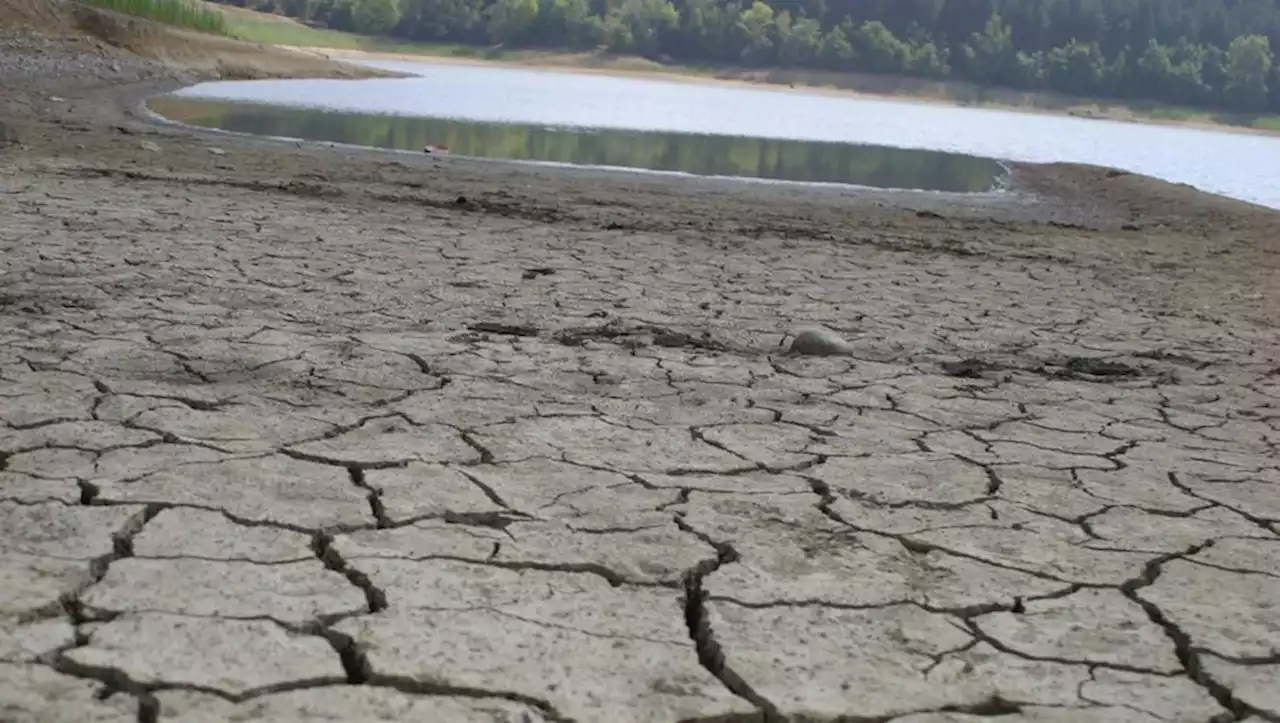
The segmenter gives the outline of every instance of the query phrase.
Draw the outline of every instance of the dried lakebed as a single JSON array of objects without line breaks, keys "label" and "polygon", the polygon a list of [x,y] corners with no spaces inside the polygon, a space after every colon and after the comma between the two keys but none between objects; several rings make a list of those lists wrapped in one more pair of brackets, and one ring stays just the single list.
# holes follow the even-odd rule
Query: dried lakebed
[{"label": "dried lakebed", "polygon": [[[1155,201],[1112,220],[1063,221],[1037,205],[979,206],[919,196],[819,195],[344,154],[88,120],[105,106],[91,95],[13,123],[25,144],[0,175],[0,718],[19,721],[441,720],[446,721],[893,721],[903,723],[1280,720],[1280,570],[1279,343],[1275,334],[1273,233],[1248,221],[1161,221]],[[821,358],[785,354],[785,333],[815,323],[841,331],[848,354]]]}]

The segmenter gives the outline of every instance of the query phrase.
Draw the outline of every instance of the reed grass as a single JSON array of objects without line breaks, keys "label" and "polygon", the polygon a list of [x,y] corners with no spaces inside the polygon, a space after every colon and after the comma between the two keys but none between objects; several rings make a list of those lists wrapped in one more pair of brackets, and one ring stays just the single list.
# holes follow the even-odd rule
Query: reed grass
[{"label": "reed grass", "polygon": [[238,39],[263,44],[393,53],[430,56],[481,56],[485,49],[457,45],[424,43],[375,37],[328,29],[310,27],[290,18],[227,7],[225,11],[227,34]]},{"label": "reed grass", "polygon": [[213,34],[226,34],[227,30],[226,18],[222,12],[210,8],[195,0],[87,0],[90,4],[118,12],[161,22],[170,25]]}]

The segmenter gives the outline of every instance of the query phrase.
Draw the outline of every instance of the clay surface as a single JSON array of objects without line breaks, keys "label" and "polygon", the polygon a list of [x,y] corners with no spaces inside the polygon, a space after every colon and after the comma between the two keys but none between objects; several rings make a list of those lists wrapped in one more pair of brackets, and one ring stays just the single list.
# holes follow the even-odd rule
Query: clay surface
[{"label": "clay surface", "polygon": [[[1280,348],[1275,215],[1096,170],[1023,168],[1014,192],[985,199],[663,179],[351,152],[209,136],[148,124],[121,105],[161,86],[68,89],[62,102],[31,85],[0,90],[16,138],[0,155],[0,721],[603,721],[1187,722],[1280,720]],[[847,345],[837,357],[788,354],[780,341],[808,325],[837,329]]]}]

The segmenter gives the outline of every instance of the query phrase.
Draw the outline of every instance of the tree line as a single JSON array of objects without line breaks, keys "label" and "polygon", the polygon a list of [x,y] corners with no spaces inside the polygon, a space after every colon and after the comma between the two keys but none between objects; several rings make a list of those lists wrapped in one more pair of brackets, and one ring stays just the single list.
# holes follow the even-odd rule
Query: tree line
[{"label": "tree line", "polygon": [[338,29],[422,41],[591,50],[636,54],[665,61],[899,74],[1077,95],[1224,108],[1243,113],[1280,111],[1280,72],[1272,48],[1280,43],[1280,4],[1274,0],[373,0],[219,0],[286,15]]}]

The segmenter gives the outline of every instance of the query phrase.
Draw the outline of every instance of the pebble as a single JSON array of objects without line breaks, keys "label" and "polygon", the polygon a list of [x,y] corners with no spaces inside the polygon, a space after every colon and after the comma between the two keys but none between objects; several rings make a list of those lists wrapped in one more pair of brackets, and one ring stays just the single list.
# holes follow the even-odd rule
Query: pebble
[{"label": "pebble", "polygon": [[836,333],[824,328],[806,328],[797,332],[794,337],[789,348],[790,353],[812,356],[824,356],[847,355],[853,353],[850,345]]},{"label": "pebble", "polygon": [[161,63],[141,58],[122,57],[116,58],[103,57],[97,44],[90,40],[46,37],[19,30],[0,28],[0,97],[4,96],[6,86],[40,93],[51,102],[65,102],[66,98],[49,92],[78,88],[96,88],[107,82],[131,83],[174,76],[174,72]]}]

